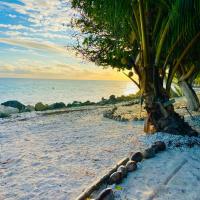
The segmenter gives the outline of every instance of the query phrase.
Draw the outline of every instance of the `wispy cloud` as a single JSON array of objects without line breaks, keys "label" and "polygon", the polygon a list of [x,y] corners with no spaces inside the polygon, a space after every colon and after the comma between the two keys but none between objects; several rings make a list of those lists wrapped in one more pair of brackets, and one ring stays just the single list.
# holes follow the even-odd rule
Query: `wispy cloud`
[{"label": "wispy cloud", "polygon": [[35,77],[40,78],[44,77],[53,78],[80,79],[118,79],[117,73],[110,70],[102,70],[100,67],[97,71],[92,63],[84,62],[83,64],[81,57],[77,58],[72,50],[66,48],[65,46],[73,45],[75,41],[73,35],[78,30],[72,29],[69,25],[72,17],[78,13],[71,9],[70,0],[17,0],[19,1],[13,0],[12,1],[4,2],[1,1],[0,6],[0,10],[5,11],[0,13],[0,17],[2,16],[7,19],[0,22],[0,56],[3,56],[0,60],[0,76]]},{"label": "wispy cloud", "polygon": [[12,14],[8,14],[8,17],[12,18],[16,18],[17,16]]},{"label": "wispy cloud", "polygon": [[100,71],[94,70],[82,69],[77,66],[73,66],[66,64],[59,64],[52,66],[47,65],[42,67],[42,63],[36,62],[31,65],[25,60],[21,60],[20,62],[19,60],[17,65],[6,65],[0,66],[0,77],[3,76],[25,77],[36,78],[43,78],[64,79],[68,79],[91,80],[95,80],[99,79],[104,80],[109,80],[113,79],[114,80],[119,79],[119,76],[117,72],[114,72],[114,73],[110,70],[98,70]]},{"label": "wispy cloud", "polygon": [[57,45],[49,42],[43,42],[43,43],[39,41],[34,41],[19,39],[15,40],[17,39],[5,38],[0,38],[0,42],[3,43],[9,44],[12,45],[24,47],[28,48],[32,48],[40,50],[44,50],[46,51],[60,53],[65,53],[65,55],[67,51],[66,50],[64,47],[60,46]]}]

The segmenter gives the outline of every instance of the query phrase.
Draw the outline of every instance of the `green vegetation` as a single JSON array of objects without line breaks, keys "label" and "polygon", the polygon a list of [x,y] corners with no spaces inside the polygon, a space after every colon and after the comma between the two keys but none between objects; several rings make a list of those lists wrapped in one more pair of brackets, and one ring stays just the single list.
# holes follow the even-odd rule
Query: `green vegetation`
[{"label": "green vegetation", "polygon": [[145,101],[145,107],[149,116],[147,127],[154,126],[154,130],[161,131],[179,133],[193,135],[197,133],[191,129],[173,109],[173,105],[162,106],[169,101],[172,81],[175,77],[188,84],[181,85],[190,98],[193,93],[189,85],[189,78],[193,79],[198,72],[199,57],[197,52],[200,46],[200,25],[199,21],[200,17],[200,0],[194,0],[123,0],[72,0],[72,5],[80,14],[78,18],[74,18],[72,24],[80,29],[82,37],[75,49],[87,59],[94,62],[98,65],[106,67],[110,66],[119,70],[128,70],[138,77],[139,83],[134,80],[140,89],[142,96]]},{"label": "green vegetation", "polygon": [[40,102],[36,104],[35,107],[35,111],[44,111],[49,109],[49,107],[46,103],[45,105],[41,102]]}]

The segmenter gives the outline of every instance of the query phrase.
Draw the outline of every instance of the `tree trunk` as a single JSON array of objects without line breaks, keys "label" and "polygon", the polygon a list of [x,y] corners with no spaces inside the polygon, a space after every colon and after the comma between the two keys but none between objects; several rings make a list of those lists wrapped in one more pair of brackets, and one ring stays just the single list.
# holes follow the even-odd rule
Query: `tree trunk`
[{"label": "tree trunk", "polygon": [[183,93],[186,98],[187,102],[187,106],[189,110],[194,111],[198,111],[200,106],[200,103],[198,97],[190,84],[185,81],[181,81],[179,84],[180,87]]},{"label": "tree trunk", "polygon": [[173,134],[177,134],[193,136],[198,136],[198,133],[190,127],[188,123],[184,121],[184,117],[181,116],[174,111],[174,108],[172,102],[170,101],[165,89],[163,88],[162,83],[158,80],[160,79],[152,81],[151,77],[154,77],[155,72],[153,72],[152,76],[151,75],[151,71],[148,71],[148,77],[146,77],[146,79],[143,83],[144,90],[143,94],[145,102],[145,108],[147,112],[147,116],[146,124],[144,128],[144,131],[149,133],[156,132],[165,132]]}]

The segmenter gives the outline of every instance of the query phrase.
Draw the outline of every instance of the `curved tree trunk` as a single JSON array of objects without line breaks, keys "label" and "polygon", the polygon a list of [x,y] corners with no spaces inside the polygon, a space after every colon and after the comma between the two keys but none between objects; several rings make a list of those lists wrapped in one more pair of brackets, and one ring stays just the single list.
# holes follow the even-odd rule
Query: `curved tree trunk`
[{"label": "curved tree trunk", "polygon": [[200,103],[198,97],[192,87],[191,84],[190,84],[185,81],[181,81],[179,84],[180,87],[183,93],[186,98],[187,102],[187,106],[189,110],[194,111],[198,111],[200,106]]},{"label": "curved tree trunk", "polygon": [[174,111],[174,108],[172,102],[170,101],[165,89],[163,88],[162,83],[158,80],[160,79],[154,80],[151,79],[155,79],[151,77],[160,77],[158,76],[150,76],[151,72],[152,71],[148,71],[148,75],[143,83],[144,91],[145,108],[147,112],[148,117],[147,118],[147,122],[144,128],[144,131],[149,133],[161,131],[159,132],[165,132],[173,134],[177,134],[193,136],[198,136],[198,133],[190,127],[188,123],[184,121],[184,117],[181,116]]}]

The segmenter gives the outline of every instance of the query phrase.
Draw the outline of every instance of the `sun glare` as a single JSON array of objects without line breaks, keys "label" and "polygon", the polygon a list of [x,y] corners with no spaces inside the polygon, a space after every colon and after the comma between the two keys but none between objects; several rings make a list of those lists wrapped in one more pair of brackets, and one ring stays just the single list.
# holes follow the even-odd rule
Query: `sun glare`
[{"label": "sun glare", "polygon": [[138,89],[134,84],[129,82],[130,83],[127,83],[126,89],[124,91],[124,95],[135,94],[138,90]]}]

